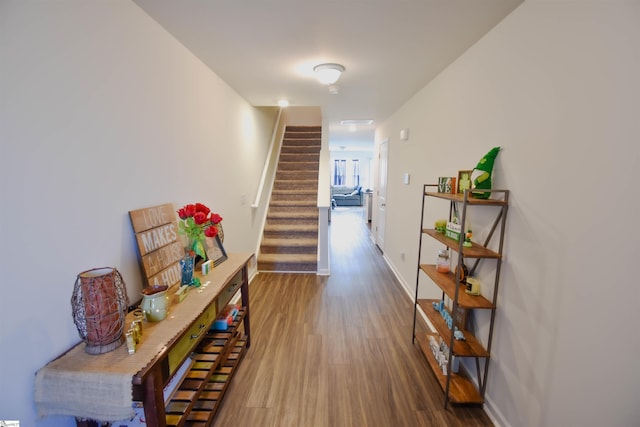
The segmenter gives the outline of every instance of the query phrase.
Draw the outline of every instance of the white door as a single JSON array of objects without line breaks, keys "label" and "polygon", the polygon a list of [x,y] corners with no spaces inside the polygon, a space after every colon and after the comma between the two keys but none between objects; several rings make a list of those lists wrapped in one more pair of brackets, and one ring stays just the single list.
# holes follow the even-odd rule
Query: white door
[{"label": "white door", "polygon": [[378,177],[377,200],[377,220],[375,226],[375,241],[377,246],[384,251],[384,236],[386,217],[387,164],[388,160],[388,138],[379,145],[378,158]]}]

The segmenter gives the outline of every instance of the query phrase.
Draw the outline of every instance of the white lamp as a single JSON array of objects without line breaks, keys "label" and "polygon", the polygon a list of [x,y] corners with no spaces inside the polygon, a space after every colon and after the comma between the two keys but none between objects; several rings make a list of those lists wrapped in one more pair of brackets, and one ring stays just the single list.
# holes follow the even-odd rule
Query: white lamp
[{"label": "white lamp", "polygon": [[332,85],[338,80],[341,75],[345,70],[345,67],[339,64],[333,63],[326,63],[322,64],[316,65],[313,69],[316,74],[316,78],[323,84],[328,85]]}]

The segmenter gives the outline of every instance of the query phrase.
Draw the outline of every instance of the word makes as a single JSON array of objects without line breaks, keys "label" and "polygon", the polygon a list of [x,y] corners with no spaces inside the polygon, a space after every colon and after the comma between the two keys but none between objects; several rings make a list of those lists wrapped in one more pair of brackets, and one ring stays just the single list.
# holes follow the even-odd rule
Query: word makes
[{"label": "word makes", "polygon": [[139,244],[142,243],[142,248],[145,254],[152,251],[169,244],[177,240],[177,234],[175,224],[167,224],[167,225],[150,230],[150,231],[138,234],[138,238]]}]

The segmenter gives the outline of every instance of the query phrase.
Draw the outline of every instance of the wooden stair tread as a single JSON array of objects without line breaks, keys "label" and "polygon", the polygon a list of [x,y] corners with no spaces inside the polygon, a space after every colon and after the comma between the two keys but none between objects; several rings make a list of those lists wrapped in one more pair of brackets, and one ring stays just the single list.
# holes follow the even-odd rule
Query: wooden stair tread
[{"label": "wooden stair tread", "polygon": [[267,224],[265,227],[265,231],[289,231],[293,232],[302,231],[318,231],[317,223],[313,223],[311,224]]},{"label": "wooden stair tread", "polygon": [[262,254],[261,259],[264,261],[268,261],[273,262],[273,261],[296,262],[317,262],[317,255],[307,254]]},{"label": "wooden stair tread", "polygon": [[280,188],[272,190],[272,199],[275,197],[280,197],[296,199],[303,198],[307,198],[313,200],[317,200],[317,189],[311,189],[293,188],[295,189],[287,188]]},{"label": "wooden stair tread", "polygon": [[269,213],[267,217],[267,221],[273,223],[281,223],[284,221],[290,221],[293,223],[302,223],[300,222],[317,223],[318,217],[317,213],[303,214],[294,214],[290,212],[278,212],[274,213]]},{"label": "wooden stair tread", "polygon": [[276,200],[271,202],[271,206],[282,207],[297,207],[295,206],[304,207],[317,207],[317,199],[311,200]]}]

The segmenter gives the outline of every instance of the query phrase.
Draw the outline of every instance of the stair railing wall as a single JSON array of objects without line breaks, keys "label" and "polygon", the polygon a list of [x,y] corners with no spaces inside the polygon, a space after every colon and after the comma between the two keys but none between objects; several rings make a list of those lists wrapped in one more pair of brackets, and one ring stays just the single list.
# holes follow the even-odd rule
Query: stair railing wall
[{"label": "stair railing wall", "polygon": [[[260,223],[258,237],[256,243],[256,248],[254,252],[256,255],[260,253],[260,247],[268,212],[268,207],[275,178],[276,171],[281,149],[286,125],[282,119],[283,108],[281,107],[278,112],[274,126],[268,154],[267,155],[256,197],[252,206],[254,215],[262,215],[259,219]],[[261,205],[266,207],[261,211],[258,209]]]},{"label": "stair railing wall", "polygon": [[323,120],[322,133],[322,139],[319,163],[318,190],[318,206],[319,214],[318,218],[319,222],[318,233],[318,258],[317,275],[330,275],[330,263],[329,242],[328,238],[329,232],[328,228],[330,220],[331,209],[330,204],[330,154],[328,146],[329,137],[328,132],[329,127],[325,120]]},{"label": "stair railing wall", "polygon": [[[275,168],[279,155],[281,143],[276,147],[276,142],[279,141],[281,142],[284,129],[284,125],[281,121],[281,119],[283,108],[281,107],[278,111],[271,138],[270,145],[265,162],[261,178],[254,201],[251,206],[254,209],[259,207],[264,191],[264,189],[268,176],[271,175],[272,180],[275,173]],[[279,151],[275,154],[274,156],[274,151]]]}]

